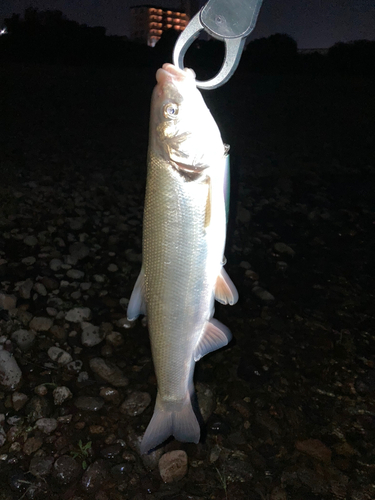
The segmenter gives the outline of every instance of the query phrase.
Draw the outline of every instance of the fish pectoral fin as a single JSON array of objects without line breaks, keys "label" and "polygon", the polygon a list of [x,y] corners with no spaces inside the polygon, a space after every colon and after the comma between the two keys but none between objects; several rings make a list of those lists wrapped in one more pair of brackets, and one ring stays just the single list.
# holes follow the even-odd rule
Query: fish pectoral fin
[{"label": "fish pectoral fin", "polygon": [[207,354],[216,350],[228,344],[232,337],[230,330],[224,325],[216,319],[211,319],[207,324],[205,329],[194,351],[194,359],[196,362],[200,359]]},{"label": "fish pectoral fin", "polygon": [[129,321],[133,321],[138,318],[139,315],[146,315],[146,305],[144,287],[144,272],[142,268],[136,282],[129,301],[127,312],[127,318]]},{"label": "fish pectoral fin", "polygon": [[140,449],[142,455],[148,452],[164,442],[169,436],[173,435],[178,441],[185,442],[191,442],[198,443],[200,436],[200,427],[191,402],[190,393],[187,393],[186,397],[182,405],[179,404],[175,411],[169,403],[168,409],[163,408],[163,403],[158,396],[155,406],[154,413],[143,437]]},{"label": "fish pectoral fin", "polygon": [[215,299],[220,303],[225,305],[230,304],[228,305],[233,305],[237,302],[239,297],[238,292],[235,286],[223,267],[222,267],[217,279],[215,289]]}]

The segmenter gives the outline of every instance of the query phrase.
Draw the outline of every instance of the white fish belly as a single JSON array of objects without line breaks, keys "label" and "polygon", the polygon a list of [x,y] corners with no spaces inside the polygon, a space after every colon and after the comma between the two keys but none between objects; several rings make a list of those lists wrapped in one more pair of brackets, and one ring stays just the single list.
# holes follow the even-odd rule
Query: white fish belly
[{"label": "white fish belly", "polygon": [[212,317],[215,282],[220,271],[225,241],[225,213],[223,195],[203,173],[202,180],[189,180],[176,171],[166,162],[150,153],[145,203],[143,245],[143,264],[145,276],[145,292],[149,330],[154,364],[158,383],[158,393],[164,404],[176,405],[184,400],[192,380],[194,364],[193,353],[207,321]]}]

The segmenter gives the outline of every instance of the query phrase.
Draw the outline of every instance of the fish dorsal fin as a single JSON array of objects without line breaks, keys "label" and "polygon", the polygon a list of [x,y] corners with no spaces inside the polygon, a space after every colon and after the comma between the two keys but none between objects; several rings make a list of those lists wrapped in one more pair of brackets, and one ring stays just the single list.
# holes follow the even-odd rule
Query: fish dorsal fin
[{"label": "fish dorsal fin", "polygon": [[225,305],[230,304],[228,305],[233,305],[237,302],[239,297],[238,292],[235,286],[223,267],[222,267],[217,279],[215,289],[215,299],[220,303]]},{"label": "fish dorsal fin", "polygon": [[146,305],[144,287],[144,281],[145,281],[143,268],[142,268],[139,275],[132,292],[128,306],[127,313],[127,318],[129,321],[133,321],[138,318],[139,315],[146,315]]},{"label": "fish dorsal fin", "polygon": [[212,319],[206,323],[206,327],[198,342],[198,343],[194,351],[194,359],[196,362],[200,359],[207,354],[220,348],[228,344],[232,337],[230,330],[216,319]]}]

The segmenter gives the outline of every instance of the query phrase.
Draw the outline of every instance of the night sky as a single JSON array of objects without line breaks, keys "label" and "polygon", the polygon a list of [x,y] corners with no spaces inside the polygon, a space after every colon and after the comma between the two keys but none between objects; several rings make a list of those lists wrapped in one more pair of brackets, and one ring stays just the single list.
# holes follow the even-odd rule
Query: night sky
[{"label": "night sky", "polygon": [[[249,40],[266,36],[276,33],[287,33],[297,41],[299,48],[321,48],[328,47],[339,41],[347,42],[352,40],[361,39],[375,40],[375,0],[264,0],[259,16],[257,25]],[[14,12],[21,13],[30,5],[42,10],[60,10],[70,19],[92,26],[103,26],[107,28],[107,35],[129,35],[129,6],[145,3],[180,8],[180,1],[163,1],[141,0],[137,2],[129,0],[0,0],[0,22]]]}]

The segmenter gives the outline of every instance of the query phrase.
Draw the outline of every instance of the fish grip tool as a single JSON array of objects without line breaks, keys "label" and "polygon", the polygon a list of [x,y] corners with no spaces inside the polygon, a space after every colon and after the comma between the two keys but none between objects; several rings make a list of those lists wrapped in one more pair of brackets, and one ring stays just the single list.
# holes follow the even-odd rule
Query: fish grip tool
[{"label": "fish grip tool", "polygon": [[212,37],[225,43],[225,57],[221,68],[218,74],[212,79],[205,81],[196,81],[197,87],[204,89],[214,89],[222,85],[228,81],[235,71],[239,63],[247,37],[254,29],[263,0],[209,0],[207,4],[193,17],[185,29],[180,35],[175,45],[173,55],[173,63],[181,69],[184,69],[184,57],[186,52],[193,42],[200,34],[204,30]]}]

